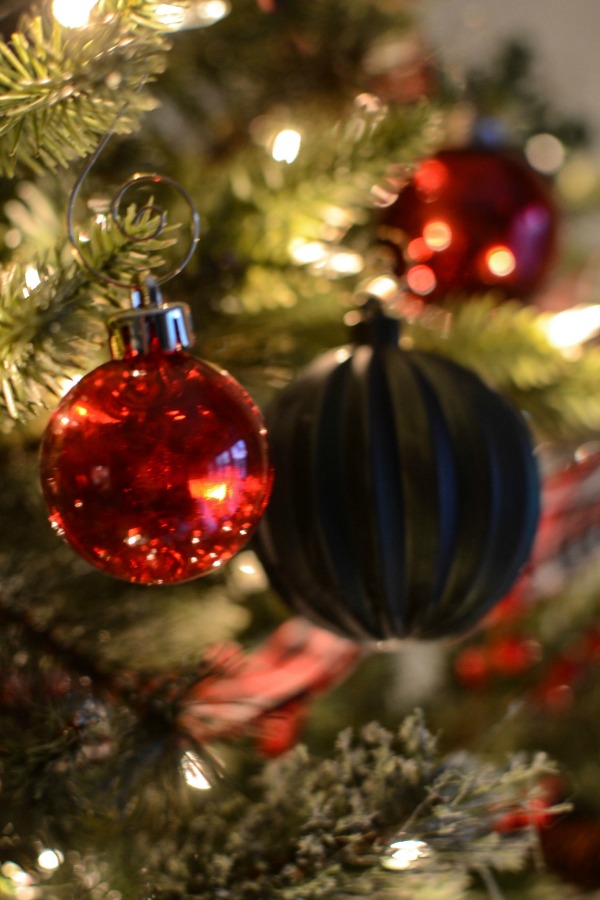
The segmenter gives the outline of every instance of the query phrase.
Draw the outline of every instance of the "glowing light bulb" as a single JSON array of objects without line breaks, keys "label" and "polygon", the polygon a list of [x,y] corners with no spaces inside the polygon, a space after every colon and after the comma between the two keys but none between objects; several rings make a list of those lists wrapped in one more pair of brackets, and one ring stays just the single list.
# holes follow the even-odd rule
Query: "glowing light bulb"
[{"label": "glowing light bulb", "polygon": [[297,157],[300,150],[301,142],[301,137],[300,133],[292,129],[284,129],[275,136],[271,150],[272,156],[275,161],[291,164]]},{"label": "glowing light bulb", "polygon": [[211,785],[206,776],[200,759],[196,754],[191,751],[187,751],[182,758],[181,763],[181,770],[186,783],[191,787],[197,790],[207,790],[211,789]]},{"label": "glowing light bulb", "polygon": [[354,252],[346,251],[333,252],[327,262],[327,267],[333,274],[342,276],[356,274],[360,273],[364,267],[364,261],[362,255]]},{"label": "glowing light bulb", "polygon": [[388,852],[381,860],[381,865],[385,868],[392,871],[404,871],[414,866],[418,861],[431,855],[431,849],[424,841],[418,840],[407,839],[396,841],[391,844]]},{"label": "glowing light bulb", "polygon": [[491,274],[497,277],[503,278],[513,273],[516,267],[516,261],[514,255],[510,249],[505,246],[499,245],[489,249],[486,253],[485,258],[485,262],[488,269]]},{"label": "glowing light bulb", "polygon": [[452,241],[452,232],[450,227],[445,221],[433,221],[426,224],[423,229],[423,238],[427,247],[434,251],[441,251],[447,249],[450,245]]},{"label": "glowing light bulb", "polygon": [[394,297],[399,292],[399,285],[395,278],[387,275],[380,275],[370,280],[366,286],[365,290],[370,294],[382,300],[388,300]]},{"label": "glowing light bulb", "polygon": [[559,349],[565,349],[575,347],[592,337],[600,331],[600,304],[576,306],[558,313],[553,316],[545,323],[544,330],[551,344]]},{"label": "glowing light bulb", "polygon": [[53,0],[52,10],[55,18],[59,24],[69,28],[77,28],[84,27],[89,24],[92,10],[96,6],[97,0]]},{"label": "glowing light bulb", "polygon": [[46,871],[52,871],[58,868],[64,860],[62,853],[58,850],[50,849],[43,849],[39,855],[37,860],[38,866]]},{"label": "glowing light bulb", "polygon": [[325,245],[318,241],[314,241],[306,242],[301,239],[295,239],[290,243],[289,248],[290,255],[295,262],[301,265],[315,264],[324,261],[327,257],[328,251]]}]

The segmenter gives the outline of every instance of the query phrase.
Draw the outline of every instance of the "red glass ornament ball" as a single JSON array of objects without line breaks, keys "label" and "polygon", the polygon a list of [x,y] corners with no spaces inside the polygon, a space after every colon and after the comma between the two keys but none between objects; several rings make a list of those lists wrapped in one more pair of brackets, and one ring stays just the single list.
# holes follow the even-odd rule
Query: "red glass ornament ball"
[{"label": "red glass ornament ball", "polygon": [[179,350],[111,360],[86,375],[62,400],[50,419],[41,447],[41,480],[53,527],[89,562],[117,578],[144,583],[171,583],[190,580],[220,566],[246,543],[258,522],[267,503],[271,485],[266,433],[259,411],[243,388],[228,374]]},{"label": "red glass ornament ball", "polygon": [[410,290],[427,301],[454,294],[470,294],[494,289],[507,296],[523,299],[540,287],[556,256],[558,223],[558,212],[549,185],[518,155],[495,150],[473,149],[445,150],[419,164],[411,180],[400,192],[394,203],[383,211],[378,226],[378,237],[396,252],[395,273],[406,278]]}]

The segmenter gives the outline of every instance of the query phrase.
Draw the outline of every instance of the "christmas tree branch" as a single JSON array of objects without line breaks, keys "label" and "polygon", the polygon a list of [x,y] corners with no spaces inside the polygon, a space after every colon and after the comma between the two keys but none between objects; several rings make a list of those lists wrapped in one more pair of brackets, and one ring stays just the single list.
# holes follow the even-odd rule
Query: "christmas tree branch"
[{"label": "christmas tree branch", "polygon": [[587,345],[584,352],[566,353],[551,342],[547,328],[550,316],[514,301],[499,304],[492,295],[469,298],[469,303],[448,303],[443,310],[433,307],[418,319],[411,322],[406,329],[406,341],[419,349],[438,352],[476,371],[487,381],[529,415],[532,427],[544,438],[580,440],[588,438],[600,429],[600,397],[596,388],[600,377],[600,347]]},{"label": "christmas tree branch", "polygon": [[[0,380],[2,384],[2,402],[13,419],[38,411],[59,394],[66,378],[89,366],[90,345],[97,347],[105,330],[100,327],[100,318],[109,304],[116,305],[115,289],[99,280],[87,269],[73,261],[65,263],[57,250],[35,263],[15,263],[0,274]],[[123,223],[126,234],[107,218],[101,216],[94,224],[85,245],[86,259],[107,278],[126,282],[134,278],[142,263],[145,270],[150,271],[164,263],[162,253],[175,242],[171,235],[175,226],[169,228],[158,238],[144,239],[156,230],[156,217],[146,214],[137,218],[135,207],[130,207]],[[143,254],[137,245],[143,239]]]},{"label": "christmas tree branch", "polygon": [[500,834],[497,824],[508,810],[527,805],[541,776],[554,768],[545,757],[512,759],[504,766],[485,765],[466,754],[456,759],[442,757],[419,712],[407,718],[394,734],[372,723],[358,735],[346,730],[339,737],[333,756],[318,762],[301,746],[282,760],[267,767],[254,788],[252,801],[242,796],[205,805],[204,814],[193,821],[177,859],[178,879],[169,874],[169,860],[163,860],[164,871],[152,885],[152,897],[176,899],[185,896],[177,885],[186,869],[187,897],[207,899],[221,894],[233,900],[254,895],[270,900],[303,900],[349,896],[422,896],[435,884],[443,900],[462,896],[470,882],[470,874],[483,866],[512,872],[524,867],[536,839],[529,828],[512,834]]},{"label": "christmas tree branch", "polygon": [[100,137],[113,127],[118,133],[129,133],[138,127],[140,116],[154,105],[153,98],[141,87],[154,80],[164,69],[167,41],[160,32],[156,14],[157,4],[148,0],[106,0],[100,5],[103,17],[95,29],[92,41],[86,28],[66,29],[51,17],[39,16],[26,18],[22,31],[13,34],[9,43],[0,42],[0,174],[13,175],[18,164],[23,164],[38,172],[66,165],[75,156],[83,157],[92,152]]}]

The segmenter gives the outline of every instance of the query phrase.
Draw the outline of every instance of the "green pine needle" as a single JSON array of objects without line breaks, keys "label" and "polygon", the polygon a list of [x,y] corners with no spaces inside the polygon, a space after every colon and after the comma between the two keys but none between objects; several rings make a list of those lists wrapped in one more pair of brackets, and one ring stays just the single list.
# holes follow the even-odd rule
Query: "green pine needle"
[{"label": "green pine needle", "polygon": [[442,309],[432,308],[407,328],[405,340],[420,349],[438,352],[475,371],[528,415],[531,426],[544,439],[580,440],[588,438],[600,430],[600,394],[597,388],[600,378],[600,347],[593,345],[587,346],[583,352],[565,353],[551,343],[546,328],[550,316],[516,301],[499,303],[497,298],[490,295],[462,299]]},{"label": "green pine needle", "polygon": [[[15,263],[0,273],[0,378],[2,394],[0,401],[12,419],[25,418],[56,402],[66,378],[89,368],[90,354],[98,353],[102,341],[106,342],[106,331],[100,325],[109,307],[118,304],[117,296],[123,297],[124,291],[118,293],[75,261],[65,263],[56,251],[33,263]],[[136,223],[136,208],[130,207],[123,223],[129,238],[108,220],[101,220],[91,230],[85,253],[90,263],[106,277],[125,282],[135,277],[142,261],[145,271],[152,271],[163,263],[162,252],[172,245],[174,226],[167,228],[161,237],[143,241],[144,254],[139,253],[138,239],[155,232],[156,219],[146,214]],[[28,273],[34,273],[40,284],[27,289]],[[4,428],[10,424],[5,418]]]},{"label": "green pine needle", "polygon": [[20,164],[38,172],[66,166],[73,157],[84,157],[94,150],[100,138],[111,128],[122,135],[136,129],[141,115],[155,105],[145,86],[165,69],[167,40],[158,30],[157,4],[144,0],[108,0],[101,4],[102,24],[95,27],[92,41],[86,28],[68,29],[61,26],[51,16],[27,18],[21,32],[13,34],[9,43],[0,42],[0,174],[12,176]]}]

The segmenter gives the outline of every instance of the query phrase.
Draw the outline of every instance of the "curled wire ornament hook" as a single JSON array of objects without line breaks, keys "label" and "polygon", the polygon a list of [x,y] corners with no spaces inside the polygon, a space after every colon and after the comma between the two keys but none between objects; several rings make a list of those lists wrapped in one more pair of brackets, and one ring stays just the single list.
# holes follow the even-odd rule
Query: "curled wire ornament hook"
[{"label": "curled wire ornament hook", "polygon": [[[190,195],[180,183],[168,176],[154,173],[137,173],[120,187],[111,202],[110,211],[111,218],[121,234],[133,242],[141,244],[159,237],[165,230],[167,223],[167,212],[155,203],[149,203],[138,209],[132,221],[134,226],[139,224],[147,214],[158,216],[158,222],[153,230],[141,237],[131,233],[124,222],[120,210],[120,206],[127,191],[142,184],[166,185],[178,193],[188,207],[191,215],[189,245],[181,260],[160,277],[154,276],[155,284],[162,284],[178,275],[187,265],[193,254],[200,237],[201,225],[200,215]],[[76,181],[70,195],[67,213],[67,226],[69,239],[80,260],[91,273],[100,280],[110,285],[131,289],[134,285],[131,281],[125,282],[107,275],[92,265],[83,252],[74,226],[74,210],[82,185],[113,134],[111,129],[103,138]],[[139,269],[147,273],[148,269]]]}]

